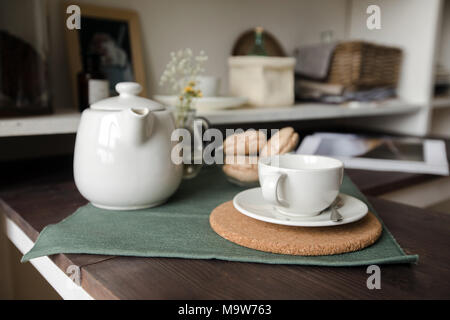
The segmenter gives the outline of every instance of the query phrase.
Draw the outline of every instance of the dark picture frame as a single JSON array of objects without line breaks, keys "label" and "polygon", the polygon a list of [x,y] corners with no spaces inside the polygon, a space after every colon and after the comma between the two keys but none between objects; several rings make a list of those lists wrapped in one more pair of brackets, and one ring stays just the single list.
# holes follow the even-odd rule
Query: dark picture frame
[{"label": "dark picture frame", "polygon": [[147,97],[145,70],[143,60],[143,54],[139,18],[137,12],[127,9],[105,7],[80,3],[66,2],[64,6],[64,13],[67,17],[66,10],[67,6],[74,4],[78,5],[81,10],[81,29],[77,29],[71,30],[66,27],[67,52],[69,61],[71,82],[74,99],[74,105],[78,106],[77,85],[77,74],[83,70],[83,64],[87,55],[93,53],[104,54],[109,66],[105,67],[105,73],[110,83],[110,92],[113,92],[115,83],[122,81],[132,81],[140,83],[143,88],[141,96]]}]

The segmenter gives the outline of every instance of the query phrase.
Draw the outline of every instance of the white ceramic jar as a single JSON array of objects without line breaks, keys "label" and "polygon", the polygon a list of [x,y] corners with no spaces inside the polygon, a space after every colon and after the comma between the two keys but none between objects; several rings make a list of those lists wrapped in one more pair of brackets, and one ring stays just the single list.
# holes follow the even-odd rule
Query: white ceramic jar
[{"label": "white ceramic jar", "polygon": [[77,133],[74,156],[74,176],[76,185],[82,195],[97,207],[114,210],[132,210],[155,206],[162,204],[177,190],[182,178],[182,166],[174,164],[171,160],[171,152],[175,142],[171,142],[171,135],[175,127],[172,113],[156,102],[137,96],[142,89],[139,84],[131,82],[124,82],[116,85],[119,96],[106,99],[93,104],[83,112]]}]

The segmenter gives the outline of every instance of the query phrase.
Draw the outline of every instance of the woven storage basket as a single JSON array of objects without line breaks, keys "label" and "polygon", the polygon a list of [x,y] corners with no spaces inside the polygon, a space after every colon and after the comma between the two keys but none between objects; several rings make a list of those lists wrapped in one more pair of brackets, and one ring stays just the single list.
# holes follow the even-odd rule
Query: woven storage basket
[{"label": "woven storage basket", "polygon": [[379,87],[385,86],[390,87],[396,87],[398,81],[402,57],[402,53],[401,49],[373,44],[359,41],[353,41],[351,42],[344,42],[337,45],[334,52],[327,82],[329,83],[342,85],[347,88],[352,89]]}]

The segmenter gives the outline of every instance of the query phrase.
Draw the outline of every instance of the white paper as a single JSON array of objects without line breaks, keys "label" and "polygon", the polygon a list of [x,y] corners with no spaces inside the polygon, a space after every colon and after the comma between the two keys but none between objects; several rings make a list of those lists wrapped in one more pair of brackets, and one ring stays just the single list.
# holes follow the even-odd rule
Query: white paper
[{"label": "white paper", "polygon": [[[346,168],[361,169],[379,171],[394,171],[418,173],[442,175],[449,175],[449,170],[446,152],[445,142],[441,140],[409,138],[398,138],[386,137],[374,138],[349,134],[323,133],[316,133],[316,134],[305,137],[297,151],[300,154],[315,154],[329,156],[342,160]],[[390,152],[396,157],[402,158],[405,155],[405,160],[382,158],[372,158],[364,154],[370,152],[375,153],[383,148],[386,154]],[[415,154],[411,152],[412,156],[422,158],[419,160],[410,160],[406,159],[410,154],[403,153],[397,148],[405,145],[417,150],[421,149],[423,154]]]}]

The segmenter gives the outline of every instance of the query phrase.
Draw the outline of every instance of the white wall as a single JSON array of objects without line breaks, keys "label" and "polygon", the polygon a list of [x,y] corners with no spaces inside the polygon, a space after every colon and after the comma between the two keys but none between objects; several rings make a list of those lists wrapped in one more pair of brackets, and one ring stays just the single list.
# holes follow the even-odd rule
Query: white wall
[{"label": "white wall", "polygon": [[[222,94],[227,92],[227,59],[232,49],[233,43],[242,32],[260,24],[277,37],[287,53],[291,53],[296,46],[319,42],[321,31],[332,30],[336,39],[344,39],[346,23],[347,0],[279,0],[193,0],[187,1],[175,0],[90,0],[83,2],[107,6],[124,7],[136,10],[140,17],[143,39],[148,91],[152,95],[161,90],[158,84],[160,76],[167,62],[171,51],[188,47],[197,52],[202,49],[206,51],[209,57],[207,73],[220,76],[222,80]],[[61,1],[50,1],[52,17],[52,48],[56,55],[52,74],[56,77],[68,76],[67,71],[60,71],[67,61],[62,54],[66,52],[60,49],[65,45],[62,29],[53,26],[63,24],[61,5]],[[68,88],[61,88],[62,83],[55,83],[59,88],[56,92],[67,92]],[[65,99],[56,97],[57,102]],[[55,13],[60,15],[55,18]]]}]

